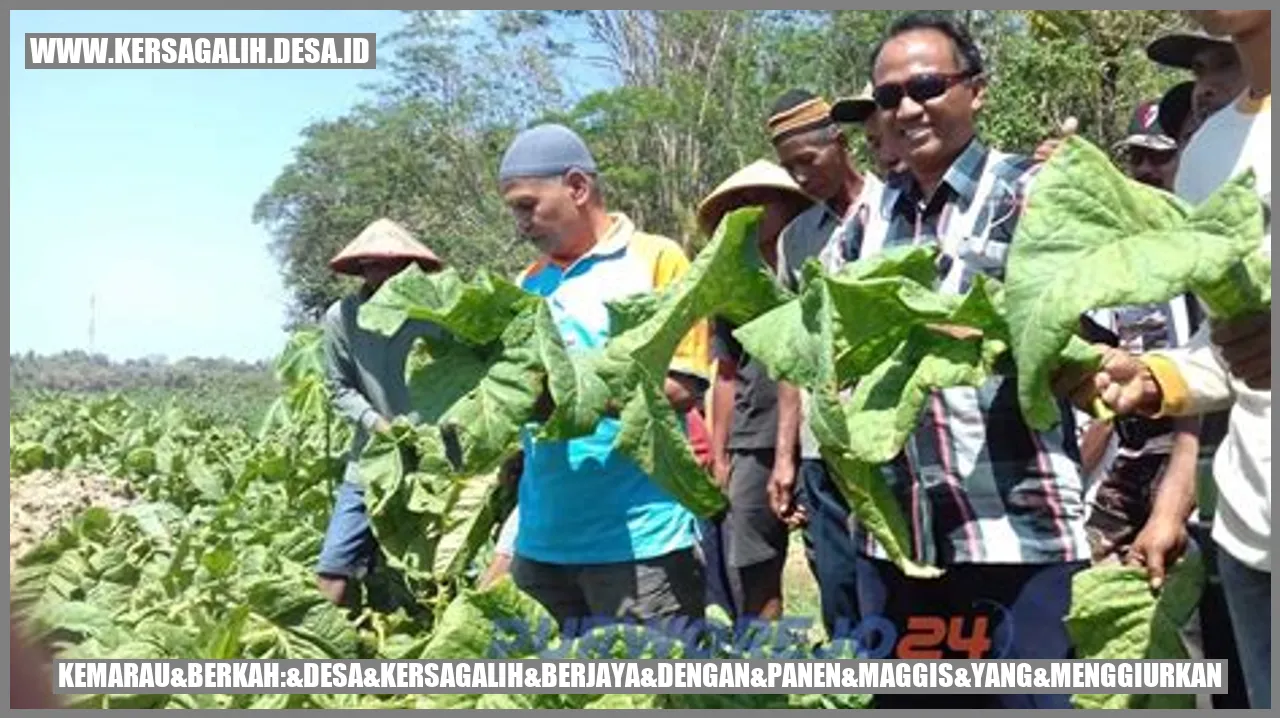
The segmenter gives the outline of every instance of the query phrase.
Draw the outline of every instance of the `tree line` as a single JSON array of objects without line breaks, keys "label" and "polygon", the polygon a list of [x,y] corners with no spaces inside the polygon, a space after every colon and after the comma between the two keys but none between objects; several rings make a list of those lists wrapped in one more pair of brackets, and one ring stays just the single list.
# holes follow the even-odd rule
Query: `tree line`
[{"label": "tree line", "polygon": [[[693,218],[697,201],[725,177],[754,159],[772,155],[763,123],[773,99],[791,87],[804,87],[832,98],[859,92],[870,76],[870,53],[897,13],[885,11],[664,11],[634,10],[482,12],[468,22],[456,11],[406,11],[402,28],[382,42],[379,56],[392,55],[387,81],[367,87],[368,97],[344,115],[305,127],[294,156],[253,207],[253,220],[268,229],[290,298],[290,327],[312,322],[349,287],[325,266],[328,259],[372,220],[386,216],[404,224],[466,275],[481,267],[511,275],[531,258],[530,248],[513,243],[512,225],[495,186],[497,160],[516,131],[540,121],[561,121],[584,135],[597,157],[611,208],[631,215],[646,230],[671,236],[695,253],[702,245]],[[1182,78],[1149,62],[1143,48],[1158,33],[1187,27],[1177,11],[964,11],[949,11],[969,29],[984,51],[990,78],[988,101],[979,119],[984,138],[1006,151],[1029,152],[1068,117],[1077,117],[1080,134],[1106,148],[1122,137],[1134,107]],[[870,167],[855,128],[850,128],[853,151]]]}]

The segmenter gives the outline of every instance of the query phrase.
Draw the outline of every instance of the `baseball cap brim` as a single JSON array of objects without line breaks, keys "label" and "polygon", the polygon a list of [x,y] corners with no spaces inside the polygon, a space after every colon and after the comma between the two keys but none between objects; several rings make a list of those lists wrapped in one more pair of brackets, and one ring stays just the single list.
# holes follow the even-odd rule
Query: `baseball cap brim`
[{"label": "baseball cap brim", "polygon": [[861,97],[856,98],[843,98],[836,101],[833,105],[831,111],[831,118],[838,123],[863,123],[874,113],[876,106],[873,99]]},{"label": "baseball cap brim", "polygon": [[1146,49],[1149,59],[1155,62],[1166,66],[1183,69],[1191,69],[1194,56],[1202,50],[1225,47],[1233,47],[1231,40],[1202,33],[1192,32],[1179,32],[1162,36],[1149,43]]},{"label": "baseball cap brim", "polygon": [[1117,147],[1136,147],[1153,151],[1166,152],[1177,150],[1176,141],[1168,136],[1153,134],[1134,134],[1123,139],[1117,143]]},{"label": "baseball cap brim", "polygon": [[856,124],[865,122],[876,110],[876,104],[873,98],[873,87],[871,83],[867,83],[857,97],[851,97],[839,98],[832,106],[830,116],[836,123]]},{"label": "baseball cap brim", "polygon": [[1164,133],[1170,137],[1177,138],[1182,134],[1182,129],[1191,113],[1194,82],[1187,81],[1170,88],[1159,101],[1158,121]]}]

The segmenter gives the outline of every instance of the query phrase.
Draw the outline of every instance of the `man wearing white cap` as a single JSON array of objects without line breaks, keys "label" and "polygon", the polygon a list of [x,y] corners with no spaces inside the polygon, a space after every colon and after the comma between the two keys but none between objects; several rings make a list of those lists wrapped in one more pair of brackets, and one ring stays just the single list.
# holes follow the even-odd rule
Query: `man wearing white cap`
[{"label": "man wearing white cap", "polygon": [[377,551],[356,472],[359,458],[372,432],[386,430],[396,417],[411,415],[410,397],[405,380],[405,363],[415,340],[441,331],[428,322],[409,321],[391,338],[360,328],[357,323],[358,309],[384,282],[415,263],[428,272],[438,271],[444,263],[400,225],[388,219],[378,219],[370,225],[330,261],[330,268],[337,273],[359,277],[364,281],[358,291],[330,305],[322,321],[327,382],[336,411],[355,427],[345,471],[316,569],[318,589],[331,601],[340,605],[349,601],[350,582],[371,570]]},{"label": "man wearing white cap", "polygon": [[[621,424],[616,417],[605,417],[591,435],[565,442],[537,440],[535,426],[525,427],[521,437],[523,465],[518,492],[519,511],[511,573],[516,584],[546,607],[565,633],[572,634],[596,621],[610,622],[623,617],[641,621],[703,618],[705,603],[703,572],[695,553],[697,517],[657,485],[637,464],[613,449]],[[522,236],[536,246],[542,256],[519,275],[518,283],[526,290],[546,298],[569,353],[600,349],[610,335],[608,301],[660,289],[686,273],[690,262],[675,241],[640,231],[626,215],[607,211],[594,158],[580,137],[566,127],[547,123],[522,132],[507,149],[499,167],[500,190]],[[687,412],[705,391],[709,377],[708,334],[702,322],[678,346],[666,378],[665,393],[678,412]]]}]

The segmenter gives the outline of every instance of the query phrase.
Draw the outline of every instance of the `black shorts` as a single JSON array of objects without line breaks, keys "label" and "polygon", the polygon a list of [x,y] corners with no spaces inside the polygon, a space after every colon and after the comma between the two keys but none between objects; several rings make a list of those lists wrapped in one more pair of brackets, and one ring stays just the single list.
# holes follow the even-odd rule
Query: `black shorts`
[{"label": "black shorts", "polygon": [[729,484],[728,543],[727,562],[730,567],[738,569],[786,557],[788,529],[774,514],[769,506],[767,483],[773,468],[774,453],[772,449],[732,451],[731,479]]}]

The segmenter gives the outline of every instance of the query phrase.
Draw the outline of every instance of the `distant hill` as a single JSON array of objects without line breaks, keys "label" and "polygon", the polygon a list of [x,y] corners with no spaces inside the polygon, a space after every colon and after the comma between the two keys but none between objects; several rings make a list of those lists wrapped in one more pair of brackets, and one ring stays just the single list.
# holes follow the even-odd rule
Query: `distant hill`
[{"label": "distant hill", "polygon": [[187,358],[172,362],[160,357],[114,361],[103,355],[77,351],[68,351],[53,355],[11,354],[10,391],[15,411],[24,402],[46,393],[71,394],[121,393],[143,403],[160,404],[174,402],[233,421],[254,425],[281,388],[268,361],[246,362],[223,358]]}]

